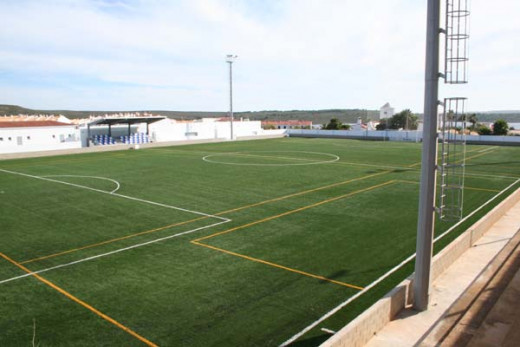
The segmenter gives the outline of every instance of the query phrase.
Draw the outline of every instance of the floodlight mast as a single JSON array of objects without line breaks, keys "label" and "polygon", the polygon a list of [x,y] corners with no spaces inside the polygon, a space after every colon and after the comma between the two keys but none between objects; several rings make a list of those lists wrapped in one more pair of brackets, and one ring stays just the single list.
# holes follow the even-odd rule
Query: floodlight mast
[{"label": "floodlight mast", "polygon": [[415,275],[413,284],[414,304],[415,309],[421,311],[427,310],[429,301],[431,276],[430,271],[432,256],[435,209],[435,198],[437,155],[437,128],[438,106],[439,62],[440,10],[440,0],[428,0],[427,15],[427,36],[425,78],[424,113],[424,120],[420,192],[417,233]]},{"label": "floodlight mast", "polygon": [[232,65],[238,56],[232,54],[228,54],[226,57],[226,61],[229,65],[229,95],[230,99],[229,100],[230,104],[229,108],[230,126],[230,139],[232,140],[234,139],[233,122],[234,118],[233,113],[233,94],[232,73]]}]

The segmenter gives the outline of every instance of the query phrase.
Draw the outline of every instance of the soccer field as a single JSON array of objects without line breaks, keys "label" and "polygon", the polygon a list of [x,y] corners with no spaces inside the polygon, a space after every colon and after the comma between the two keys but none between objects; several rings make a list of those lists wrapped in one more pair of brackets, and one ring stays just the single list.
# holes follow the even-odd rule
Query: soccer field
[{"label": "soccer field", "polygon": [[[254,346],[279,345],[297,336],[296,345],[317,345],[330,336],[320,328],[337,330],[413,271],[413,261],[305,333],[300,332],[361,291],[415,252],[421,144],[397,142],[368,142],[339,139],[282,138],[278,139],[219,143],[0,161],[0,346],[41,345],[69,345]],[[436,221],[436,236],[451,230],[436,246],[436,252],[520,185],[520,147],[467,146],[464,215],[471,217],[453,229],[453,222]]]}]

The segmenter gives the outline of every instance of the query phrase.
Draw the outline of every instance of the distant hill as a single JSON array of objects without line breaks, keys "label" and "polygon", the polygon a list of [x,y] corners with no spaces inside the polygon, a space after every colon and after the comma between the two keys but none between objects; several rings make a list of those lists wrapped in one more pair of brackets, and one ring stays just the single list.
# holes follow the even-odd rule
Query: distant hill
[{"label": "distant hill", "polygon": [[237,113],[237,116],[247,118],[254,120],[309,120],[313,122],[313,124],[324,124],[329,122],[331,118],[336,118],[343,123],[355,123],[360,117],[364,122],[368,119],[375,120],[379,119],[379,110],[351,109],[330,109],[328,110],[302,110],[280,111],[269,111],[247,112],[243,112]]},{"label": "distant hill", "polygon": [[[375,120],[379,120],[379,110],[354,109],[328,109],[324,110],[301,110],[279,111],[275,110],[251,112],[234,112],[235,118],[247,118],[253,120],[309,120],[316,124],[323,124],[329,122],[331,118],[337,118],[343,123],[355,123],[359,117],[364,121],[368,119]],[[204,118],[223,117],[227,116],[227,112],[205,112],[191,111],[187,112],[179,111],[153,110],[115,111],[83,111],[61,110],[40,110],[30,109],[15,105],[0,105],[0,116],[5,115],[28,114],[61,114],[69,118],[85,118],[91,115],[100,115],[121,113],[144,112],[161,115],[174,119],[192,120]],[[509,122],[513,122],[520,123],[520,111],[495,111],[491,112],[476,112],[479,122],[492,122],[498,119],[503,119]],[[420,113],[418,118],[423,118]]]},{"label": "distant hill", "polygon": [[478,121],[481,122],[493,122],[498,119],[502,119],[508,122],[520,123],[520,111],[494,111],[492,112],[475,112],[477,116]]},{"label": "distant hill", "polygon": [[[329,122],[331,118],[337,118],[344,123],[355,123],[360,116],[365,122],[368,118],[375,120],[379,120],[379,111],[375,110],[353,109],[331,109],[327,110],[302,110],[280,111],[275,110],[269,111],[247,112],[234,112],[235,118],[247,118],[253,120],[286,120],[290,119],[297,120],[310,120],[317,124],[323,124]],[[228,112],[203,112],[191,111],[187,112],[177,111],[153,110],[115,111],[83,111],[61,110],[42,110],[30,109],[14,105],[0,105],[0,115],[33,114],[61,114],[69,118],[85,118],[91,115],[100,115],[121,113],[144,112],[166,116],[170,118],[187,120],[227,116]]]}]

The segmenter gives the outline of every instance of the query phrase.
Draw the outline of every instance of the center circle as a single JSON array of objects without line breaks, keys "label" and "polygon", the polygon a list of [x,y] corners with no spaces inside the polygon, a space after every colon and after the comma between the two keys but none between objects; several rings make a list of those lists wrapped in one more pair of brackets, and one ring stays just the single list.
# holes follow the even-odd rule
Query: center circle
[{"label": "center circle", "polygon": [[210,163],[245,166],[297,166],[323,164],[335,162],[339,160],[339,156],[333,154],[317,152],[295,151],[244,151],[242,152],[236,152],[212,154],[204,156],[202,160]]}]

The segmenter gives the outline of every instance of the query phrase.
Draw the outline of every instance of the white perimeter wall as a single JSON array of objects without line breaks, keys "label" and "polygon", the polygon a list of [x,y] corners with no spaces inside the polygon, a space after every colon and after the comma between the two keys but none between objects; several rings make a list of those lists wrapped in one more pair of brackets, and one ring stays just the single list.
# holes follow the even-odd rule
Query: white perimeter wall
[{"label": "white perimeter wall", "polygon": [[[294,129],[288,129],[287,132],[289,136],[316,137],[333,137],[357,139],[383,139],[391,141],[403,141],[418,142],[422,141],[423,131],[414,131],[384,130],[380,131],[352,130],[316,130]],[[516,144],[520,145],[520,136],[492,136],[466,135],[466,142],[473,144],[492,144],[496,145],[505,144]]]},{"label": "white perimeter wall", "polygon": [[[157,142],[172,141],[179,141],[203,139],[230,139],[230,122],[205,122],[173,123],[168,120],[163,120],[150,125],[150,135],[153,140]],[[264,135],[264,131],[261,127],[261,121],[243,121],[233,123],[233,127],[234,137],[247,137],[251,136]]]},{"label": "white perimeter wall", "polygon": [[58,150],[64,149],[81,148],[81,142],[79,130],[74,125],[68,126],[31,127],[0,128],[0,153],[15,153],[41,151]]}]

